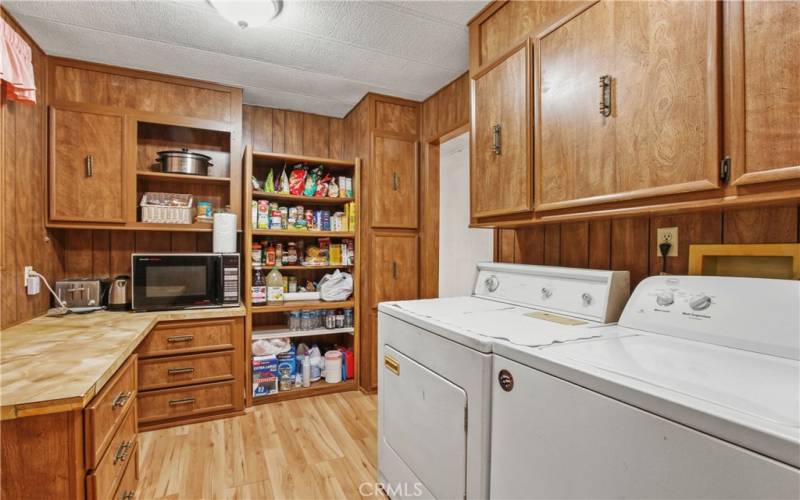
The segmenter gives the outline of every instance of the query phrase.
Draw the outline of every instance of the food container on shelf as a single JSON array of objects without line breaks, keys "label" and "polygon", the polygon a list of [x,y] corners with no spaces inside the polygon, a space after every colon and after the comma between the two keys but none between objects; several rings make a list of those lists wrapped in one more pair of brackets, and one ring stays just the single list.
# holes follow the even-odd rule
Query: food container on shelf
[{"label": "food container on shelf", "polygon": [[141,221],[145,223],[184,224],[192,224],[193,208],[192,210],[193,196],[190,194],[181,194],[150,192],[146,192],[143,196],[140,203],[141,211]]},{"label": "food container on shelf", "polygon": [[163,151],[158,152],[158,157],[155,161],[161,164],[161,172],[204,176],[208,175],[208,170],[212,165],[210,156],[198,153],[190,152],[187,148],[183,148],[179,151],[175,150]]}]

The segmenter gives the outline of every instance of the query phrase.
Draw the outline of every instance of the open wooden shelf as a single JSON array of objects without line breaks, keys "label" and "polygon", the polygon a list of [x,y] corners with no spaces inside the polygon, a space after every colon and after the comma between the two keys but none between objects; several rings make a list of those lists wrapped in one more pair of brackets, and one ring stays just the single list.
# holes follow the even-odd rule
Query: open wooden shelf
[{"label": "open wooden shelf", "polygon": [[332,265],[323,265],[313,266],[293,265],[271,266],[262,265],[261,269],[269,269],[276,268],[280,271],[287,270],[287,271],[294,270],[304,271],[309,270],[323,270],[344,269],[354,267],[354,264],[334,264]]},{"label": "open wooden shelf", "polygon": [[313,165],[320,165],[331,167],[347,167],[351,168],[355,167],[355,161],[338,160],[318,157],[278,153],[252,151],[253,161],[262,161],[266,160],[271,162],[280,163],[284,163],[288,165],[292,165],[302,163]]},{"label": "open wooden shelf", "polygon": [[308,330],[290,330],[284,325],[272,327],[254,327],[252,333],[252,339],[259,339],[293,338],[346,333],[353,336],[355,330],[354,327],[348,327],[329,329],[323,328]]},{"label": "open wooden shelf", "polygon": [[355,304],[354,299],[343,301],[323,301],[319,300],[305,301],[289,301],[279,305],[272,305],[252,306],[251,309],[254,314],[261,313],[287,312],[301,310],[347,309],[354,308]]},{"label": "open wooden shelf", "polygon": [[355,238],[355,232],[328,231],[298,230],[283,230],[261,229],[253,229],[252,232],[253,236],[291,237],[308,238]]},{"label": "open wooden shelf", "polygon": [[[243,194],[245,210],[242,214],[244,237],[242,248],[242,260],[245,264],[243,276],[244,286],[244,302],[247,308],[246,325],[246,346],[248,363],[252,358],[252,338],[299,337],[329,339],[343,343],[353,349],[354,379],[335,384],[328,384],[323,381],[314,383],[310,387],[254,398],[250,390],[246,395],[247,406],[288,400],[323,394],[354,390],[358,389],[360,349],[360,330],[359,279],[361,266],[358,257],[360,253],[360,239],[358,230],[346,231],[293,230],[287,229],[258,229],[253,226],[251,206],[259,200],[266,200],[290,206],[299,205],[328,209],[332,212],[345,209],[347,204],[352,203],[356,206],[356,229],[360,227],[360,172],[363,165],[358,157],[350,161],[301,155],[253,151],[248,145],[245,149],[243,178],[247,180]],[[253,266],[246,264],[252,262],[252,244],[267,239],[273,239],[286,242],[301,239],[330,238],[340,244],[342,239],[352,239],[356,258],[354,264],[332,264],[317,266],[294,265],[277,267],[281,273],[301,279],[320,277],[324,274],[315,271],[342,269],[352,274],[354,287],[352,297],[346,301],[327,302],[319,300],[287,301],[280,305],[252,305]],[[312,168],[320,166],[333,176],[344,176],[352,180],[352,197],[325,197],[301,196],[279,193],[270,193],[253,188],[249,180],[254,176],[260,179],[267,177],[272,169],[273,176],[284,168],[288,170],[299,163]],[[353,328],[292,331],[282,324],[282,313],[305,310],[332,310],[337,309],[353,309]],[[247,386],[252,387],[252,368],[248,367]]]},{"label": "open wooden shelf", "polygon": [[197,222],[189,224],[167,224],[151,223],[137,222],[127,225],[129,229],[159,231],[175,231],[198,232],[211,232],[213,228],[213,223],[197,223]]},{"label": "open wooden shelf", "polygon": [[142,231],[159,231],[182,232],[212,232],[212,223],[174,224],[163,224],[136,222],[116,225],[102,224],[70,223],[47,222],[46,227],[50,228],[73,229],[92,229],[109,230]]},{"label": "open wooden shelf", "polygon": [[307,388],[298,388],[288,391],[279,392],[275,394],[253,398],[253,404],[259,404],[272,403],[312,396],[357,390],[356,379],[350,379],[334,384],[329,384],[322,379],[316,382],[311,383],[311,386]]},{"label": "open wooden shelf", "polygon": [[197,175],[169,173],[139,170],[137,173],[137,178],[144,178],[158,180],[169,181],[181,183],[188,183],[195,184],[199,183],[216,184],[230,184],[230,177],[218,177]]},{"label": "open wooden shelf", "polygon": [[261,191],[253,191],[251,196],[255,199],[264,199],[273,201],[302,204],[315,205],[339,205],[354,201],[353,197],[323,197],[303,196],[278,193],[273,193]]}]

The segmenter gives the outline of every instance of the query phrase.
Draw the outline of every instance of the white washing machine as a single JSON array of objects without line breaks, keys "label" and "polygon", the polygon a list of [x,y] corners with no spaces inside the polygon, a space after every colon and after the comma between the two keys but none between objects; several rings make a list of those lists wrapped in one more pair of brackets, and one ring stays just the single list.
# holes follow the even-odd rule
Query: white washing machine
[{"label": "white washing machine", "polygon": [[796,281],[691,276],[681,277],[651,277],[638,284],[617,325],[598,329],[598,338],[532,349],[498,341],[494,348],[491,498],[800,498],[800,284]]},{"label": "white washing machine", "polygon": [[489,495],[490,405],[492,378],[492,344],[498,337],[524,345],[542,345],[597,336],[597,327],[617,319],[629,294],[628,273],[535,266],[500,264],[478,264],[472,296],[463,297],[383,303],[379,304],[378,337],[379,372],[378,377],[378,478],[390,498],[408,497],[448,499],[485,498]]}]

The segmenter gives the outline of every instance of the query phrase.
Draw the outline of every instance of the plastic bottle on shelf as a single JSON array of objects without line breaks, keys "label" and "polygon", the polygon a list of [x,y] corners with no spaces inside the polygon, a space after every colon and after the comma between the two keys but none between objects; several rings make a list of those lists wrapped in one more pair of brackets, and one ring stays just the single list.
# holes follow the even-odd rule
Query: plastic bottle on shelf
[{"label": "plastic bottle on shelf", "polygon": [[264,305],[267,301],[267,289],[263,274],[259,266],[253,270],[253,281],[251,291],[253,305]]},{"label": "plastic bottle on shelf", "polygon": [[302,365],[302,387],[310,387],[311,369],[311,364],[309,355],[306,353],[303,358]]},{"label": "plastic bottle on shelf", "polygon": [[277,268],[273,268],[268,275],[266,280],[267,294],[267,303],[270,305],[276,305],[283,304],[284,300],[284,296],[283,277]]}]

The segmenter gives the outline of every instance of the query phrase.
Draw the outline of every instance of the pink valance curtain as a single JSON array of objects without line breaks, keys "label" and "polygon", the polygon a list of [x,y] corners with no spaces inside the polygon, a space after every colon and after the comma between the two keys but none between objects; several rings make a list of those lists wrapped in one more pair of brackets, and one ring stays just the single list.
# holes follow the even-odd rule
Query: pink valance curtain
[{"label": "pink valance curtain", "polygon": [[32,51],[27,42],[0,17],[0,27],[2,39],[0,43],[0,80],[2,80],[3,91],[7,98],[21,102],[36,103],[36,91],[32,61]]}]

